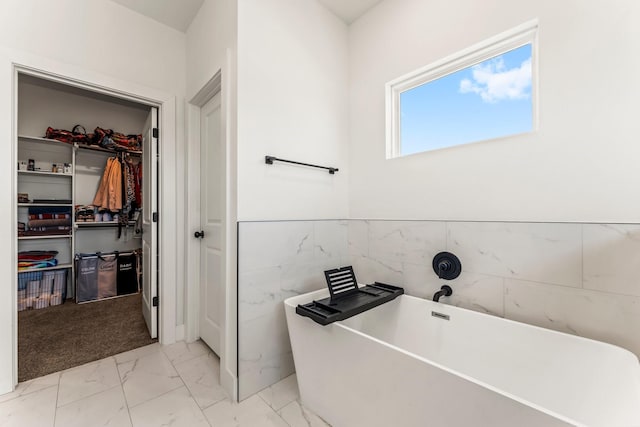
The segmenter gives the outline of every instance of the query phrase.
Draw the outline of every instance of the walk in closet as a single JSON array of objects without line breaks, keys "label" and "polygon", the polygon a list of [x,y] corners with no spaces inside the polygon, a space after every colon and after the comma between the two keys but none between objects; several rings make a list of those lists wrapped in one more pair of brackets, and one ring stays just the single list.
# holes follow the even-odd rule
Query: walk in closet
[{"label": "walk in closet", "polygon": [[91,361],[150,343],[157,333],[154,305],[154,293],[157,258],[155,235],[157,216],[154,208],[157,197],[157,108],[129,100],[21,73],[18,79],[17,201],[18,239],[18,359],[20,381]]}]

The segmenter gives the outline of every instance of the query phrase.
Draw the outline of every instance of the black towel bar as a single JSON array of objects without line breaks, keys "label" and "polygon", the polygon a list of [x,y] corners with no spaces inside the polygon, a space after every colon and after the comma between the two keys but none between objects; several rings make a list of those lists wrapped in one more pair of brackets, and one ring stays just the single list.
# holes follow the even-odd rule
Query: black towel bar
[{"label": "black towel bar", "polygon": [[265,158],[265,163],[271,165],[275,161],[283,162],[288,163],[311,167],[315,168],[324,169],[328,170],[329,174],[334,174],[340,170],[337,168],[321,166],[307,163],[300,162],[289,160],[282,159],[272,156],[267,155]]}]

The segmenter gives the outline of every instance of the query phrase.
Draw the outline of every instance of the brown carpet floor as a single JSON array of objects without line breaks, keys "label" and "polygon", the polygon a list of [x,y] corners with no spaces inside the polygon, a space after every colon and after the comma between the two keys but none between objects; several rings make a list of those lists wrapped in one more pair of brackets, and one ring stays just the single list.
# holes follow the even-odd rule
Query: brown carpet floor
[{"label": "brown carpet floor", "polygon": [[20,382],[31,379],[107,357],[156,342],[150,338],[141,310],[141,294],[134,295],[80,305],[68,301],[61,305],[39,310],[27,310],[18,313],[18,376]]}]

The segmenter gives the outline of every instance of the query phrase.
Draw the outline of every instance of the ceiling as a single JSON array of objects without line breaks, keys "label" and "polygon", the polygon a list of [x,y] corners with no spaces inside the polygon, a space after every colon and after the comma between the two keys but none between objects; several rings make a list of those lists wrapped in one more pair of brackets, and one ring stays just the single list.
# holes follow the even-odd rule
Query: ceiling
[{"label": "ceiling", "polygon": [[[193,19],[196,15],[204,0],[111,0],[139,13],[169,26],[182,32],[186,32]],[[349,24],[362,15],[371,8],[383,0],[317,0],[345,22]]]},{"label": "ceiling", "polygon": [[204,0],[111,0],[128,8],[178,30],[185,33],[193,19],[196,15]]},{"label": "ceiling", "polygon": [[348,24],[350,24],[374,6],[383,0],[317,0]]}]

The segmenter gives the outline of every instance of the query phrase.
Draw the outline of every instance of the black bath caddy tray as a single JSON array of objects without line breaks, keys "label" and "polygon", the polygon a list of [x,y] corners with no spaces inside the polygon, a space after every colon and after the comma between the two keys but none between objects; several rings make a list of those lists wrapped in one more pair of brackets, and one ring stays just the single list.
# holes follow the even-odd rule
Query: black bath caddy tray
[{"label": "black bath caddy tray", "polygon": [[337,269],[324,271],[331,297],[296,306],[297,315],[308,317],[317,323],[323,325],[346,319],[392,300],[404,293],[404,288],[377,282],[359,288],[352,267],[350,266]]}]

